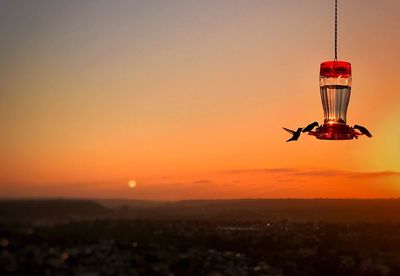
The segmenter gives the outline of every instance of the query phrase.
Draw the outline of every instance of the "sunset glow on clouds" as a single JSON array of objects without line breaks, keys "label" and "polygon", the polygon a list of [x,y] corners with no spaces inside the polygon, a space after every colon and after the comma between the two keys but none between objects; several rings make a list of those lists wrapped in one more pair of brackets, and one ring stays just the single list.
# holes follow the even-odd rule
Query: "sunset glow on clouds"
[{"label": "sunset glow on clouds", "polygon": [[[397,83],[400,75],[398,46],[400,42],[399,2],[394,0],[374,1],[349,1],[341,3],[339,22],[339,58],[351,62],[353,67],[353,85],[348,114],[348,123],[368,126],[374,136],[351,141],[330,142],[303,135],[297,143],[285,143],[288,137],[281,127],[298,128],[316,120],[322,123],[323,117],[318,85],[319,63],[332,58],[333,10],[331,1],[86,1],[37,1],[4,1],[0,3],[0,31],[2,35],[0,73],[0,192],[1,197],[122,197],[146,199],[297,197],[398,197],[400,193],[400,95]],[[135,190],[128,187],[128,180],[136,180]]]}]

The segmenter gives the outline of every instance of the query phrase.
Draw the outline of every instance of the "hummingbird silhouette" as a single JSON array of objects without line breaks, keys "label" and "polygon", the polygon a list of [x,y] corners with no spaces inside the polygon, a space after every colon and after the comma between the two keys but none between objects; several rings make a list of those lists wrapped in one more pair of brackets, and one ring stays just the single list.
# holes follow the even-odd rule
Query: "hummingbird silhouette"
[{"label": "hummingbird silhouette", "polygon": [[372,136],[372,135],[365,127],[358,125],[354,125],[354,127],[352,128],[357,129],[363,134],[366,135],[366,136],[371,138]]},{"label": "hummingbird silhouette", "polygon": [[293,141],[297,141],[301,134],[302,128],[298,128],[297,131],[294,131],[283,127],[283,129],[293,135],[291,138],[286,141],[287,142]]}]

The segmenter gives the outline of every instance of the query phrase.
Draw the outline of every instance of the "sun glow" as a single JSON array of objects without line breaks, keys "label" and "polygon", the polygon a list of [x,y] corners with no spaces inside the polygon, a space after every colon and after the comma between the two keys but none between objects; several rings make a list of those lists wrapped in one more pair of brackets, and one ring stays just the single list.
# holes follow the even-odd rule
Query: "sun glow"
[{"label": "sun glow", "polygon": [[131,188],[135,188],[137,184],[135,180],[129,180],[128,182],[128,186]]}]

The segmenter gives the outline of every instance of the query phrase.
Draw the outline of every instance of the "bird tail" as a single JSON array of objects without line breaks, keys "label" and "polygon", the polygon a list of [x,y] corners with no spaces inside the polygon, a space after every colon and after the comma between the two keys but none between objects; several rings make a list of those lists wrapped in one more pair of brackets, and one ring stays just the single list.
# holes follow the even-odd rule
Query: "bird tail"
[{"label": "bird tail", "polygon": [[283,127],[284,130],[291,134],[294,134],[296,132],[287,128]]}]

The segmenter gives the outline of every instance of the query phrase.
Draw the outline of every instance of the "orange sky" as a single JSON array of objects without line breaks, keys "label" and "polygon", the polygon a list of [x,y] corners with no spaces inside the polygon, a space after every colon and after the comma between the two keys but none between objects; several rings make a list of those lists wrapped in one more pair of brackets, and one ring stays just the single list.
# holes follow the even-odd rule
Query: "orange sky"
[{"label": "orange sky", "polygon": [[[351,62],[353,67],[353,87],[348,113],[348,123],[366,125],[375,136],[371,139],[365,137],[352,141],[322,141],[303,135],[298,143],[285,143],[288,136],[280,127],[298,128],[316,120],[322,123],[323,116],[319,93],[318,76],[320,62],[333,59],[333,1],[152,1],[99,1],[93,2],[71,1],[38,1],[0,2],[0,31],[2,38],[0,49],[0,123],[2,130],[0,140],[0,197],[112,197],[147,199],[277,197],[400,197],[400,93],[397,83],[400,73],[400,21],[398,17],[400,2],[393,0],[374,1],[370,0],[339,1],[339,58]],[[131,190],[127,184],[129,179],[135,179],[138,185]]]}]

